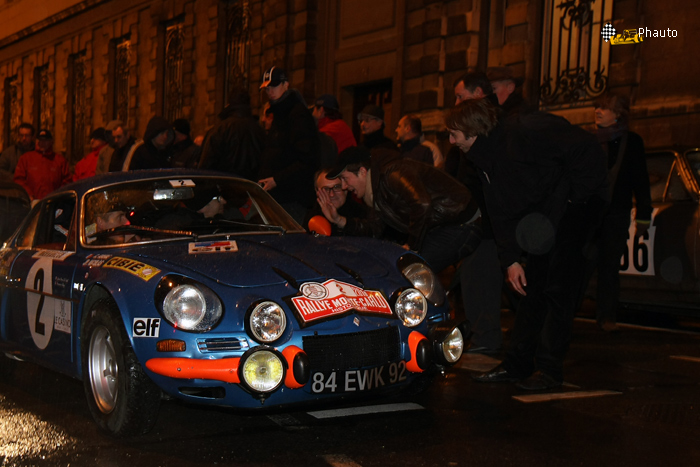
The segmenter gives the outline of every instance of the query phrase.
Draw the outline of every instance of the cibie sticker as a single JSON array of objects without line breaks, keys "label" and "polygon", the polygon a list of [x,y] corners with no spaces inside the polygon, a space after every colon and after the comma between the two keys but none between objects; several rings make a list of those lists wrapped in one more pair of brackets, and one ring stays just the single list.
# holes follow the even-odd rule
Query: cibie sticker
[{"label": "cibie sticker", "polygon": [[160,270],[144,263],[135,260],[114,256],[102,266],[108,268],[113,268],[122,270],[134,275],[146,281],[158,274]]},{"label": "cibie sticker", "polygon": [[304,283],[300,289],[302,296],[298,296],[291,299],[302,320],[306,323],[346,312],[353,309],[359,312],[387,315],[392,315],[391,308],[381,292],[363,289],[346,283],[331,279],[321,284],[314,282]]},{"label": "cibie sticker", "polygon": [[210,242],[199,242],[189,243],[188,250],[189,254],[202,253],[209,253],[232,252],[238,251],[237,243],[234,241],[212,241]]}]

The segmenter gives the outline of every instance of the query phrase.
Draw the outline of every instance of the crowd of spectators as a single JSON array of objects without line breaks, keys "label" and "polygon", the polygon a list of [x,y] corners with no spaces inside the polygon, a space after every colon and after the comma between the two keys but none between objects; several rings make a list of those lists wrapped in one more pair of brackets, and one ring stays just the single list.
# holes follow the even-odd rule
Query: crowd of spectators
[{"label": "crowd of spectators", "polygon": [[[651,209],[642,138],[628,130],[629,101],[623,96],[605,95],[596,105],[596,134],[530,106],[520,92],[523,81],[505,66],[465,74],[454,82],[455,106],[444,113],[451,146],[445,157],[434,143],[426,140],[419,115],[404,114],[396,126],[396,140],[386,136],[385,108],[369,102],[356,116],[361,136],[357,142],[335,95],[321,94],[309,107],[300,93],[291,87],[285,70],[274,66],[265,72],[259,89],[268,97],[259,116],[253,115],[249,93],[242,90],[233,91],[217,122],[202,138],[192,138],[189,120],[151,117],[141,140],[116,119],[90,133],[90,152],[71,169],[64,155],[54,152],[52,132],[21,123],[15,142],[0,155],[0,178],[20,184],[35,201],[64,184],[106,172],[169,168],[197,168],[228,172],[256,182],[309,231],[329,235],[371,236],[395,242],[420,254],[437,273],[453,267],[455,290],[460,291],[470,352],[497,354],[503,350],[500,319],[502,294],[509,294],[518,309],[511,339],[502,365],[474,378],[485,383],[514,382],[523,389],[549,389],[563,383],[563,361],[569,342],[573,317],[592,269],[597,268],[606,280],[599,287],[598,323],[605,331],[615,331],[617,271],[633,195],[637,201],[637,234],[648,228]],[[203,206],[190,207],[190,215],[207,216]],[[219,200],[215,208],[221,210],[225,201]]]}]

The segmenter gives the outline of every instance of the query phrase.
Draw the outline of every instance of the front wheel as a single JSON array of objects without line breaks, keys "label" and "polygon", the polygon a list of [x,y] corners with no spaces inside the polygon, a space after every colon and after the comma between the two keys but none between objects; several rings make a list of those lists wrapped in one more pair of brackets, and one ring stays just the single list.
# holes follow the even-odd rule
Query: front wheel
[{"label": "front wheel", "polygon": [[101,299],[93,305],[84,322],[81,337],[83,383],[90,411],[99,427],[117,437],[137,436],[149,432],[155,424],[159,410],[161,393],[159,389],[144,372],[133,351],[119,316],[119,312],[116,306],[111,300]]}]

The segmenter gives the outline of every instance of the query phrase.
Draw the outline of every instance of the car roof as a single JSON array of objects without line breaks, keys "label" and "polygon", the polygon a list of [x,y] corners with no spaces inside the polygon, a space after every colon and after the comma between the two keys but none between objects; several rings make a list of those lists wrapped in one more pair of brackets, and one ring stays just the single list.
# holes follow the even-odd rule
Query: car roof
[{"label": "car roof", "polygon": [[68,184],[55,191],[54,194],[69,191],[75,191],[80,196],[93,188],[123,182],[128,182],[158,178],[182,178],[199,176],[233,178],[245,180],[230,173],[195,169],[150,169],[148,170],[139,170],[124,172],[111,172],[90,177]]}]

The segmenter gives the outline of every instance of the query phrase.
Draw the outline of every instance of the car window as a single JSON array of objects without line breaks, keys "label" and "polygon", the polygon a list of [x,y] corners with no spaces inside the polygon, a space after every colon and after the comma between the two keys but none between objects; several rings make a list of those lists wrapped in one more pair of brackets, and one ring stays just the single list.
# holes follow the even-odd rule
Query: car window
[{"label": "car window", "polygon": [[64,195],[43,200],[33,212],[30,220],[19,234],[17,242],[18,247],[55,250],[75,250],[75,223],[74,218],[76,202],[75,194],[66,194]]},{"label": "car window", "polygon": [[649,177],[652,202],[658,203],[663,202],[664,194],[671,170],[675,161],[675,155],[671,152],[660,152],[658,153],[651,153],[646,155],[647,168]]},{"label": "car window", "polygon": [[700,151],[692,150],[694,151],[687,151],[686,156],[687,160],[696,179],[700,182]]},{"label": "car window", "polygon": [[304,230],[257,184],[246,180],[206,176],[196,176],[183,180],[162,178],[124,182],[96,189],[86,194],[83,201],[83,222],[81,230],[81,241],[87,246],[108,246],[155,241],[166,241],[176,238],[251,233],[272,233]]}]

